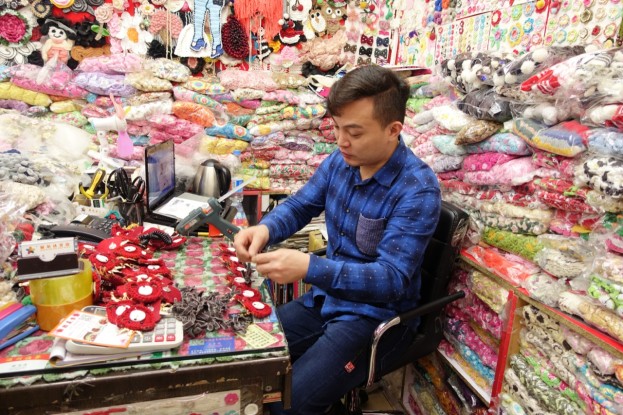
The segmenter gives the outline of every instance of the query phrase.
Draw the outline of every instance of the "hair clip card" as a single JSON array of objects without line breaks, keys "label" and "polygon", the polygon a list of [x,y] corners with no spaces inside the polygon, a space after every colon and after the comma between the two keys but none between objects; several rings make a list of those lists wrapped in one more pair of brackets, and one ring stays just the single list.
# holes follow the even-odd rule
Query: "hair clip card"
[{"label": "hair clip card", "polygon": [[81,311],[75,310],[48,333],[53,336],[85,343],[106,347],[127,348],[136,332],[126,329],[122,329],[108,321],[107,317]]}]

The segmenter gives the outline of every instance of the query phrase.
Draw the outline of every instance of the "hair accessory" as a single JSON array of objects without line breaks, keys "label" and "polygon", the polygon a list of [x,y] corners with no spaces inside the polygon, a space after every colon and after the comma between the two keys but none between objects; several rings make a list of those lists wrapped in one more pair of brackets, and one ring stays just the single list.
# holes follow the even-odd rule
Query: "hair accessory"
[{"label": "hair accessory", "polygon": [[133,300],[143,303],[151,303],[161,298],[162,296],[162,285],[158,280],[149,278],[151,279],[131,282],[127,284],[127,292],[129,297]]},{"label": "hair accessory", "polygon": [[569,16],[566,14],[565,14],[561,16],[560,17],[558,20],[558,25],[562,27],[566,27],[569,24],[570,20]]},{"label": "hair accessory", "polygon": [[389,47],[390,40],[389,37],[384,38],[380,37],[377,37],[376,39],[376,43],[377,47]]},{"label": "hair accessory", "polygon": [[116,324],[118,327],[127,328],[131,330],[144,331],[148,331],[153,330],[156,324],[160,319],[159,308],[158,310],[154,310],[142,304],[133,304],[123,308],[123,313],[117,315]]},{"label": "hair accessory", "polygon": [[580,16],[580,21],[583,23],[587,23],[591,21],[592,20],[593,14],[591,10],[585,9]]},{"label": "hair accessory", "polygon": [[361,55],[365,55],[371,57],[372,55],[372,48],[367,48],[363,46],[360,46],[359,50],[359,54]]},{"label": "hair accessory", "polygon": [[165,302],[172,304],[182,300],[181,291],[176,287],[171,284],[169,285],[162,285],[162,297]]},{"label": "hair accessory", "polygon": [[27,44],[30,40],[32,35],[32,29],[30,24],[24,16],[18,12],[10,9],[0,11],[0,45],[9,46],[7,45],[19,46]]},{"label": "hair accessory", "polygon": [[30,8],[34,16],[40,19],[44,19],[51,15],[52,9],[52,5],[48,1],[44,0],[35,0],[31,3]]},{"label": "hair accessory", "polygon": [[240,292],[236,294],[235,298],[239,301],[241,302],[245,300],[250,301],[260,301],[261,299],[261,295],[259,291],[255,289],[250,287],[245,287],[247,288],[241,288]]},{"label": "hair accessory", "polygon": [[374,52],[375,59],[376,58],[381,58],[387,59],[388,57],[388,49],[376,49]]},{"label": "hair accessory", "polygon": [[362,34],[361,39],[361,43],[364,44],[371,46],[373,45],[374,37],[372,36],[367,36]]},{"label": "hair accessory", "polygon": [[611,38],[615,36],[616,32],[616,27],[617,29],[616,23],[613,22],[609,24],[604,28],[604,34],[607,38]]},{"label": "hair accessory", "polygon": [[252,315],[258,318],[264,318],[269,316],[272,312],[272,308],[267,304],[260,301],[254,301],[246,299],[242,299],[241,303]]},{"label": "hair accessory", "polygon": [[121,300],[119,301],[110,302],[106,307],[106,312],[108,321],[114,324],[117,324],[117,320],[120,315],[124,314],[127,309],[135,303],[129,300]]},{"label": "hair accessory", "polygon": [[360,65],[367,65],[371,63],[371,58],[365,58],[359,57],[357,60],[357,64]]},{"label": "hair accessory", "polygon": [[357,46],[354,44],[348,44],[348,43],[344,45],[344,52],[347,52],[356,53],[357,49]]},{"label": "hair accessory", "polygon": [[601,27],[599,25],[595,25],[592,30],[591,33],[592,36],[597,37],[601,32]]},{"label": "hair accessory", "polygon": [[111,271],[118,265],[119,265],[119,261],[111,254],[98,252],[95,252],[89,256],[89,260],[94,267],[101,273]]}]

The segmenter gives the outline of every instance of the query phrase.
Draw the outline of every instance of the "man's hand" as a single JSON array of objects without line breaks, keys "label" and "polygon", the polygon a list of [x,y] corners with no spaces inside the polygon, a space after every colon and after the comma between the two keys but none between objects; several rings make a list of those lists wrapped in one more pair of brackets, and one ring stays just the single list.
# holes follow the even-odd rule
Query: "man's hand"
[{"label": "man's hand", "polygon": [[234,247],[236,250],[237,256],[241,262],[251,262],[252,258],[258,254],[265,246],[269,240],[269,231],[267,226],[263,225],[257,225],[246,229],[242,229],[234,238]]},{"label": "man's hand", "polygon": [[251,261],[256,263],[256,268],[259,273],[275,282],[282,284],[286,284],[303,279],[307,273],[311,257],[307,254],[293,249],[279,249],[274,251],[255,255]]}]

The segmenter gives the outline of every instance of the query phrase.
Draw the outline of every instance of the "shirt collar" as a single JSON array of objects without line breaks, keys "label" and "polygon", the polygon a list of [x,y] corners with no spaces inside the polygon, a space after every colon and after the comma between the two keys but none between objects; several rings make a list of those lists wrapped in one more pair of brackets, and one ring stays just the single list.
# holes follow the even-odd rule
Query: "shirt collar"
[{"label": "shirt collar", "polygon": [[399,144],[390,158],[372,177],[380,184],[387,187],[390,187],[396,177],[397,177],[405,163],[408,150],[400,136],[399,138]]}]

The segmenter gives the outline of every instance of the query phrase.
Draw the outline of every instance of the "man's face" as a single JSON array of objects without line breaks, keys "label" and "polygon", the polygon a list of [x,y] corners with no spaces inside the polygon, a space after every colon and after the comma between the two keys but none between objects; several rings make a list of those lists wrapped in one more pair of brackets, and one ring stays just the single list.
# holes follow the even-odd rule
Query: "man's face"
[{"label": "man's face", "polygon": [[366,98],[354,102],[342,108],[340,116],[334,116],[337,143],[340,151],[346,163],[351,166],[360,168],[361,175],[363,179],[370,177],[387,162],[393,153],[398,143],[398,135],[402,128],[402,123],[395,121],[384,127],[374,117],[373,98]]}]

